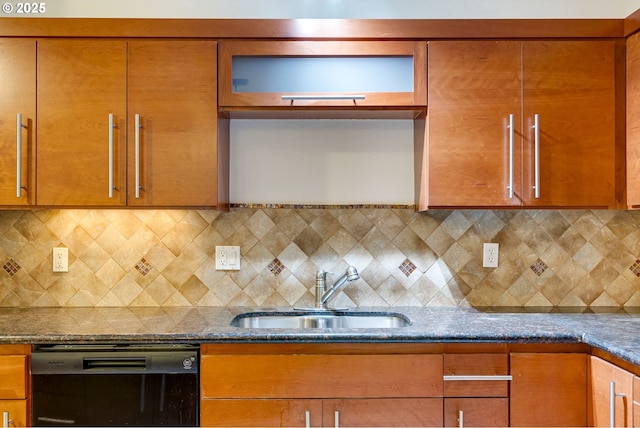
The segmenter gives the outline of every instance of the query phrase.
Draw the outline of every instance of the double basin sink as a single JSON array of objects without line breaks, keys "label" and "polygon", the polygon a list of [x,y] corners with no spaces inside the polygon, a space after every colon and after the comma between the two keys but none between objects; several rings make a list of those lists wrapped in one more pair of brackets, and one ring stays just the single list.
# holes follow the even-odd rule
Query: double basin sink
[{"label": "double basin sink", "polygon": [[353,329],[371,329],[400,328],[410,326],[411,322],[407,317],[399,313],[357,312],[334,311],[322,312],[303,311],[305,312],[249,312],[238,315],[232,319],[231,326],[256,329],[336,329],[340,328]]}]

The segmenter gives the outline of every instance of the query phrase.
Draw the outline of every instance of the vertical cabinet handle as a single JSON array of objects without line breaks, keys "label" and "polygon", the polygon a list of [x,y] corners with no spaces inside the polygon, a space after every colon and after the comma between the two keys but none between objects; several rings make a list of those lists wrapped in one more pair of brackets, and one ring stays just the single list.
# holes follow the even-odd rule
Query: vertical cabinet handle
[{"label": "vertical cabinet handle", "polygon": [[114,182],[114,115],[109,113],[108,118],[108,160],[109,164],[108,166],[109,170],[108,183],[108,192],[109,198],[113,198]]},{"label": "vertical cabinet handle", "polygon": [[535,193],[534,195],[536,199],[540,198],[540,141],[539,118],[539,114],[534,114],[534,123],[533,127],[535,131],[534,134],[534,187]]},{"label": "vertical cabinet handle", "polygon": [[9,428],[9,425],[14,422],[10,419],[8,410],[7,412],[6,410],[4,413],[3,411],[3,428]]},{"label": "vertical cabinet handle", "polygon": [[509,199],[512,199],[514,196],[514,115],[510,113],[509,118],[509,126],[508,124],[509,132]]},{"label": "vertical cabinet handle", "polygon": [[610,413],[609,424],[610,428],[615,428],[615,397],[625,397],[625,393],[615,393],[615,381],[610,381],[610,390],[609,415]]},{"label": "vertical cabinet handle", "polygon": [[17,113],[16,128],[16,197],[19,198],[21,197],[22,189],[22,181],[21,183],[22,175],[22,128],[27,128],[27,126],[22,124],[22,113]]},{"label": "vertical cabinet handle", "polygon": [[135,113],[135,176],[135,198],[138,199],[140,198],[140,115]]},{"label": "vertical cabinet handle", "polygon": [[463,428],[464,426],[464,414],[463,410],[460,410],[459,412],[459,416],[458,420],[459,424],[459,428]]},{"label": "vertical cabinet handle", "polygon": [[309,411],[305,411],[305,428],[311,428],[310,419],[310,413]]},{"label": "vertical cabinet handle", "polygon": [[339,428],[340,426],[340,414],[338,410],[337,409],[334,413],[334,426],[335,428]]}]

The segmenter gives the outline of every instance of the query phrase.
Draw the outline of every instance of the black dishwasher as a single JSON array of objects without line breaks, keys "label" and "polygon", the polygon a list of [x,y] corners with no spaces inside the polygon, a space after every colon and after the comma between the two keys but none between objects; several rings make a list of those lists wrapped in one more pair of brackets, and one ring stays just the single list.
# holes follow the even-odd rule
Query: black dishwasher
[{"label": "black dishwasher", "polygon": [[31,360],[32,382],[32,426],[199,426],[199,398],[198,347],[190,345],[89,345],[41,345],[34,347]]}]

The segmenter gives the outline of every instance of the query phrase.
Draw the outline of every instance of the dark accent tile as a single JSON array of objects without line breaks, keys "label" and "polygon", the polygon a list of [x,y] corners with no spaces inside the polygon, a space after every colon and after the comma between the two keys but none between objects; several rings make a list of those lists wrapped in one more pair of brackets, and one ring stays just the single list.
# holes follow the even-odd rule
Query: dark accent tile
[{"label": "dark accent tile", "polygon": [[135,268],[142,276],[146,276],[153,268],[153,266],[144,258],[143,258],[136,264]]},{"label": "dark accent tile", "polygon": [[267,267],[275,276],[279,275],[284,269],[285,267],[282,263],[278,258],[275,258]]},{"label": "dark accent tile", "polygon": [[3,268],[10,276],[14,276],[18,271],[21,267],[15,260],[11,259],[10,259],[4,264]]},{"label": "dark accent tile", "polygon": [[536,261],[530,268],[536,275],[541,276],[545,271],[548,267],[539,257]]},{"label": "dark accent tile", "polygon": [[401,265],[399,267],[403,274],[408,277],[415,271],[416,267],[409,259],[405,259]]}]

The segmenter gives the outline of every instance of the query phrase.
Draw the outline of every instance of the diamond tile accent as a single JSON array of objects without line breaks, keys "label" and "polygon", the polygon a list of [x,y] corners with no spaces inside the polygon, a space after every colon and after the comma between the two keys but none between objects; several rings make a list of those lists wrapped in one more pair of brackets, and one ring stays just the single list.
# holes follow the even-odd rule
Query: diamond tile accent
[{"label": "diamond tile accent", "polygon": [[415,271],[416,267],[408,258],[403,261],[403,262],[399,267],[399,268],[404,275],[408,277]]},{"label": "diamond tile accent", "polygon": [[153,267],[145,258],[141,258],[135,266],[135,268],[142,276],[146,276],[153,268]]},{"label": "diamond tile accent", "polygon": [[276,258],[266,267],[276,276],[278,276],[285,268],[285,267],[278,258]]},{"label": "diamond tile accent", "polygon": [[530,268],[536,275],[540,276],[545,272],[548,267],[539,257],[536,261]]},{"label": "diamond tile accent", "polygon": [[634,264],[630,267],[630,270],[638,277],[640,277],[640,259],[637,259]]},{"label": "diamond tile accent", "polygon": [[21,267],[15,260],[11,259],[10,259],[3,265],[3,269],[11,276],[14,276],[18,271]]}]

